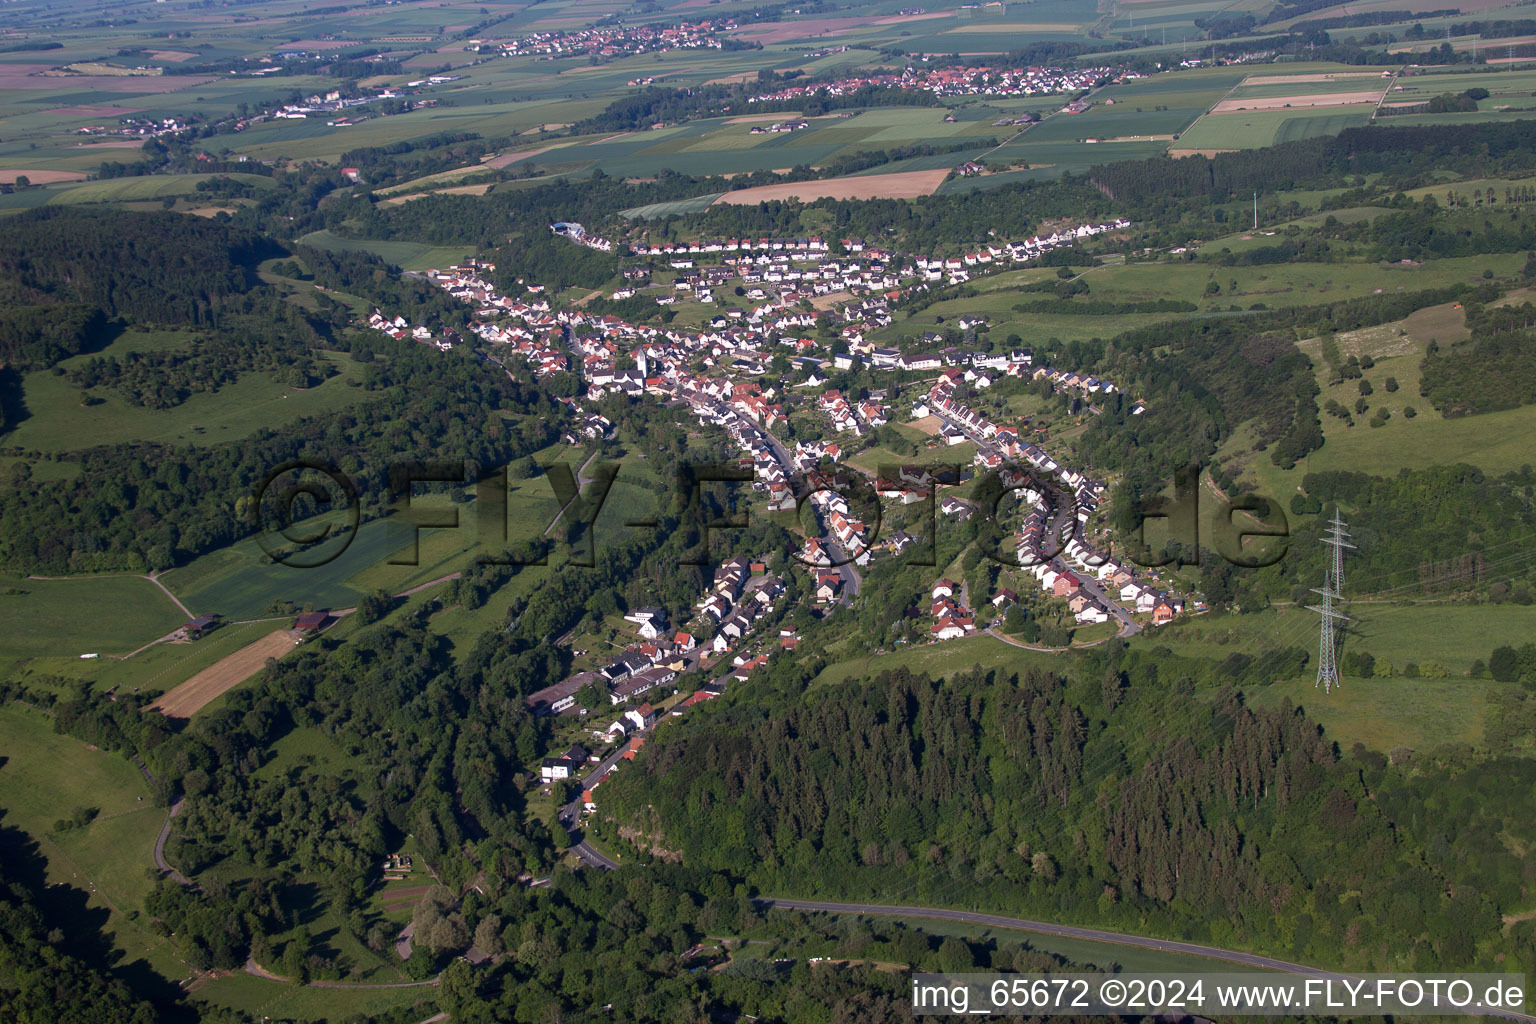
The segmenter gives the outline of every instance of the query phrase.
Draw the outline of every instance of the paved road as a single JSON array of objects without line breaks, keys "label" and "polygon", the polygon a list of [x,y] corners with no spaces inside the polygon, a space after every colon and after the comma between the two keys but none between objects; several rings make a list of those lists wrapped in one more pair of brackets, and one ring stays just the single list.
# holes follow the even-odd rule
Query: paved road
[{"label": "paved road", "polygon": [[1059,572],[1069,571],[1080,581],[1081,589],[1094,598],[1120,624],[1118,636],[1131,636],[1141,631],[1141,626],[1133,620],[1131,613],[1119,604],[1119,594],[1110,595],[1104,590],[1099,581],[1084,571],[1068,565],[1062,558],[1051,560],[1051,566]]},{"label": "paved road", "polygon": [[[851,606],[851,598],[859,595],[862,579],[851,558],[838,542],[821,518],[820,511],[813,506],[813,514],[822,533],[822,544],[837,564],[836,570],[842,579],[843,603]],[[795,471],[791,453],[777,438],[766,430],[760,430],[784,469],[786,476],[791,476]]]},{"label": "paved road", "polygon": [[[612,870],[618,867],[617,863],[594,849],[586,843],[580,825],[581,797],[579,789],[577,796],[559,809],[557,817],[570,834],[572,841],[571,851],[585,864],[605,870]],[[616,743],[616,749],[600,762],[586,778],[590,780],[604,777],[620,760],[627,743]]]},{"label": "paved road", "polygon": [[[1010,928],[1061,937],[1073,938],[1204,957],[1248,967],[1308,977],[1343,979],[1351,976],[1256,954],[1193,943],[1036,921],[1006,916],[939,908],[860,904],[773,898],[761,898],[754,901],[760,908],[941,919],[988,926]],[[1536,1024],[1536,1016],[1510,1011],[1489,1011],[1487,1015],[1532,1024]]]},{"label": "paved road", "polygon": [[[158,868],[184,887],[194,887],[193,883],[167,862],[164,857],[164,847],[170,832],[172,821],[182,810],[184,803],[184,797],[170,806],[167,817],[157,838],[153,850],[153,859]],[[147,769],[144,769],[147,776]]]}]

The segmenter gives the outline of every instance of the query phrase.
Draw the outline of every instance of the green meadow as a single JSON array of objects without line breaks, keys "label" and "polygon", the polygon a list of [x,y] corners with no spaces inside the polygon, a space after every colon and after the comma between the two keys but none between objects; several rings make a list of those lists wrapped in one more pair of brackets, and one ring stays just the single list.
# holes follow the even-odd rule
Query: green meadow
[{"label": "green meadow", "polygon": [[[362,378],[362,366],[340,353],[322,353],[340,372],[313,388],[298,389],[272,381],[265,372],[245,372],[234,382],[214,392],[194,393],[178,405],[161,411],[131,404],[110,389],[98,389],[94,396],[102,400],[94,405],[82,405],[82,389],[50,370],[34,371],[23,378],[23,399],[27,415],[6,436],[10,445],[53,452],[74,451],[94,446],[106,438],[121,441],[143,441],[200,446],[232,440],[303,417],[342,408],[360,399],[363,393],[351,385]],[[60,364],[66,371],[99,355],[115,355],[118,351],[111,346],[102,354],[74,356]]]},{"label": "green meadow", "polygon": [[0,660],[45,657],[76,658],[85,653],[125,654],[173,630],[185,621],[185,616],[151,581],[133,576],[81,577],[63,580],[35,580],[12,574],[0,574],[0,604],[7,627],[0,639]]},{"label": "green meadow", "polygon": [[[161,975],[176,980],[192,973],[176,957],[167,939],[153,933],[137,916],[150,890],[154,843],[166,816],[165,808],[153,805],[148,785],[135,767],[119,753],[98,750],[76,739],[54,733],[51,715],[15,701],[0,707],[0,820],[4,825],[23,830],[35,840],[46,863],[49,883],[68,885],[87,894],[87,907],[104,918],[103,930],[123,955],[121,967],[142,966],[145,961]],[[54,824],[77,808],[95,809],[95,818],[83,826],[55,831]]]}]

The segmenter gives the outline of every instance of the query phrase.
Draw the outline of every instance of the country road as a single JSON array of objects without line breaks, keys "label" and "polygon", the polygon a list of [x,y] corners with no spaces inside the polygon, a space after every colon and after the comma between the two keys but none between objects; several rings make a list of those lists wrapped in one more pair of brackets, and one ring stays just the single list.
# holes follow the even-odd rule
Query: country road
[{"label": "country road", "polygon": [[[1159,951],[1193,955],[1259,969],[1275,971],[1299,976],[1342,980],[1352,976],[1256,954],[1176,940],[1158,938],[974,912],[940,908],[845,903],[777,898],[757,898],[753,903],[767,909],[797,910],[812,912],[845,913],[936,919],[1021,930],[1060,937],[1118,944]],[[1488,1009],[1485,1015],[1532,1024],[1536,1024],[1536,1017],[1516,1011]]]},{"label": "country road", "polygon": [[[862,914],[876,916],[925,918],[1012,929],[1065,938],[1071,938],[1202,957],[1248,967],[1301,976],[1339,980],[1351,977],[1340,973],[1248,952],[1176,940],[947,908],[833,902],[776,897],[759,897],[752,901],[760,908],[810,912]],[[585,853],[577,852],[584,862],[608,871],[618,866],[587,846]],[[1489,1010],[1487,1015],[1528,1024],[1536,1024],[1536,1016],[1509,1010]]]},{"label": "country road", "polygon": [[167,862],[164,857],[164,848],[169,835],[173,820],[183,808],[184,797],[170,806],[167,816],[157,837],[153,850],[153,857],[156,867],[184,887],[195,887],[193,883]]}]

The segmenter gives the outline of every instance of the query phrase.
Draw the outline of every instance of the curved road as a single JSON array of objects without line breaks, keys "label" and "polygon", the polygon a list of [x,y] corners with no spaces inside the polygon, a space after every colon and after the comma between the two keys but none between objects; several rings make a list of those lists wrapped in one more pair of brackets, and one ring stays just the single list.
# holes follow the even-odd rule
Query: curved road
[{"label": "curved road", "polygon": [[[847,913],[939,919],[1028,931],[1060,937],[1081,939],[1205,957],[1249,967],[1308,977],[1343,979],[1348,975],[1246,952],[1169,939],[1151,938],[1097,929],[1048,923],[1006,916],[940,908],[858,904],[775,898],[758,898],[753,903],[767,909],[798,910],[812,912]],[[1511,1010],[1488,1010],[1485,1015],[1532,1024],[1536,1024],[1536,1017]]]},{"label": "curved road", "polygon": [[[753,903],[764,909],[798,910],[807,912],[852,913],[879,916],[928,918],[1019,930],[1060,937],[1079,939],[1203,957],[1249,967],[1308,977],[1343,979],[1348,975],[1252,953],[1177,940],[1134,935],[1098,929],[1051,923],[1007,916],[935,907],[881,905],[762,897],[754,899]],[[618,866],[581,842],[572,847],[585,863],[607,870]],[[1489,1010],[1486,1015],[1529,1024],[1536,1024],[1536,1016],[1509,1010],[1499,1011]]]},{"label": "curved road", "polygon": [[176,801],[169,809],[167,817],[157,838],[153,850],[153,859],[158,869],[167,874],[175,881],[185,887],[195,887],[194,883],[169,864],[164,857],[164,847],[170,832],[172,821],[183,808],[184,798]]}]

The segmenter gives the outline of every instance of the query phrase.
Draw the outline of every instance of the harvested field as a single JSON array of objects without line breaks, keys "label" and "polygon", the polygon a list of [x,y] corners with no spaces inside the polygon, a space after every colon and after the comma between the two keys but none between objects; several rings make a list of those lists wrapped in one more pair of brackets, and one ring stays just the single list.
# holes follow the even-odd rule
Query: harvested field
[{"label": "harvested field", "polygon": [[545,147],[541,148],[513,153],[503,153],[483,162],[485,166],[495,169],[501,169],[519,161],[543,154],[556,147]]},{"label": "harvested field", "polygon": [[174,63],[181,63],[199,56],[194,52],[169,50],[157,50],[150,53],[151,58]]},{"label": "harvested field", "polygon": [[746,26],[733,30],[732,34],[745,37],[765,45],[828,35],[836,35],[855,29],[955,17],[953,11],[942,11],[910,16],[818,18]]},{"label": "harvested field", "polygon": [[279,629],[223,658],[160,697],[146,708],[159,711],[167,717],[187,718],[230,689],[261,671],[268,658],[280,658],[294,649],[298,635],[290,629]]},{"label": "harvested field", "polygon": [[71,181],[84,181],[87,176],[83,172],[51,170],[0,169],[0,183],[14,183],[20,175],[27,177],[30,183],[35,185]]},{"label": "harvested field", "polygon": [[19,74],[18,69],[27,65],[10,65],[0,71],[0,90],[55,90],[67,87],[82,92],[106,92],[110,93],[159,94],[198,87],[216,80],[210,77],[129,75],[95,75],[60,73]]},{"label": "harvested field", "polygon": [[940,431],[945,421],[935,415],[930,415],[906,423],[906,425],[930,436],[936,436]]},{"label": "harvested field", "polygon": [[1371,71],[1367,72],[1325,72],[1290,75],[1259,75],[1251,76],[1242,82],[1241,86],[1254,86],[1299,83],[1329,82],[1341,79],[1368,78],[1381,78],[1381,71]]},{"label": "harvested field", "polygon": [[1212,113],[1225,113],[1239,111],[1249,111],[1346,106],[1378,102],[1382,95],[1382,89],[1372,91],[1344,92],[1313,95],[1299,95],[1275,97],[1262,97],[1224,100],[1212,108]]},{"label": "harvested field", "polygon": [[478,196],[483,195],[491,188],[493,183],[483,183],[450,187],[392,197],[380,201],[379,206],[389,206],[400,205],[418,199],[434,195],[471,195]]},{"label": "harvested field", "polygon": [[750,205],[777,200],[799,199],[803,203],[823,198],[840,199],[909,199],[932,194],[951,172],[947,169],[941,169],[849,177],[756,187],[729,192],[717,199],[716,204]]},{"label": "harvested field", "polygon": [[[1080,32],[1082,25],[1075,23],[1009,23],[976,21],[967,23],[959,27],[944,30],[944,34],[977,34],[981,32],[1038,33],[1057,33],[1068,34]],[[900,21],[909,20],[904,18]]]},{"label": "harvested field", "polygon": [[745,115],[727,119],[724,123],[728,125],[792,120],[803,116],[797,113],[769,113],[771,114]]},{"label": "harvested field", "polygon": [[415,886],[386,888],[381,896],[381,902],[387,909],[396,906],[418,902],[426,894],[431,886],[423,884]]},{"label": "harvested field", "polygon": [[[131,115],[142,112],[143,108],[124,107],[111,105],[76,105],[65,107],[55,108],[43,112],[50,114],[85,117],[107,117]],[[133,145],[142,145],[144,140],[139,140]]]}]

